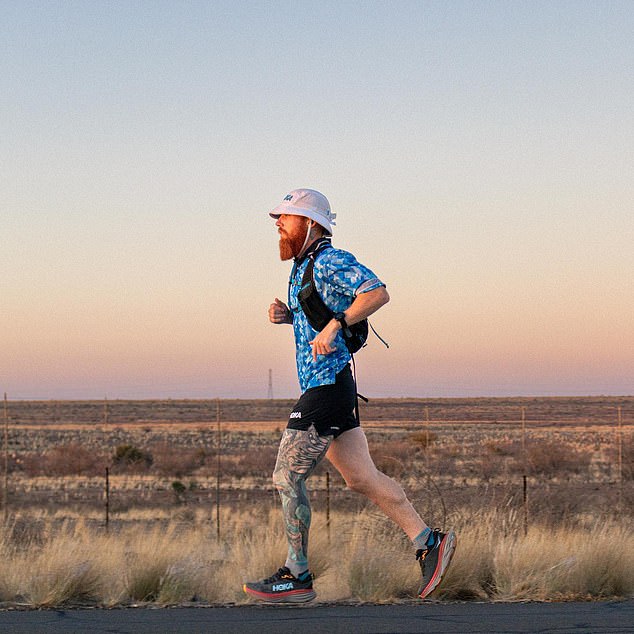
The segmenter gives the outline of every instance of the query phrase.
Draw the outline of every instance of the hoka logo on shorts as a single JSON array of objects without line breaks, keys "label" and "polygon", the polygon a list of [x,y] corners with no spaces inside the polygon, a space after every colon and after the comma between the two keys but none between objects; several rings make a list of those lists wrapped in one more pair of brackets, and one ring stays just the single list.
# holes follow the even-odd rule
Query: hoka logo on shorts
[{"label": "hoka logo on shorts", "polygon": [[272,591],[275,592],[290,590],[292,590],[294,586],[292,582],[287,582],[289,583],[274,584],[272,587]]},{"label": "hoka logo on shorts", "polygon": [[301,419],[302,417],[302,416],[301,412],[292,412],[289,417],[291,419]]},{"label": "hoka logo on shorts", "polygon": [[291,201],[293,197],[291,196],[293,195],[289,194],[282,200],[287,201]]}]

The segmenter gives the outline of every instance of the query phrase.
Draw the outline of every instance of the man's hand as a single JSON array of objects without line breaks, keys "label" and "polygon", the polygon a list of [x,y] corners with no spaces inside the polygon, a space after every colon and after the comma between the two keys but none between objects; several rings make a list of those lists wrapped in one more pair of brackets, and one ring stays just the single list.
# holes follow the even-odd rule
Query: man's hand
[{"label": "man's hand", "polygon": [[315,362],[319,354],[327,355],[335,351],[337,349],[333,345],[337,333],[340,328],[340,323],[333,319],[327,324],[321,332],[319,332],[313,340],[308,343],[312,346],[312,355]]},{"label": "man's hand", "polygon": [[292,324],[293,321],[291,313],[287,305],[276,297],[273,304],[271,304],[268,311],[270,323],[279,324]]}]

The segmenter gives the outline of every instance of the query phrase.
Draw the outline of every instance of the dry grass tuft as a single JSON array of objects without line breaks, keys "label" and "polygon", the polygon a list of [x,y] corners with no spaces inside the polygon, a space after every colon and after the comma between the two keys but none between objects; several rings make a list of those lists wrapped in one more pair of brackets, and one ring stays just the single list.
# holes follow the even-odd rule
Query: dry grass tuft
[{"label": "dry grass tuft", "polygon": [[6,571],[0,583],[5,600],[17,600],[36,607],[48,607],[88,601],[93,602],[99,598],[100,575],[95,564],[94,555],[91,544],[86,540],[86,531],[82,525],[64,525],[55,538],[41,545],[36,544],[17,546],[12,544],[4,537],[2,541],[2,555],[6,567]]},{"label": "dry grass tuft", "polygon": [[415,596],[418,564],[414,560],[411,548],[402,534],[384,520],[365,513],[354,525],[350,541],[345,553],[345,558],[348,569],[347,579],[352,597],[367,601],[383,601],[395,598]]},{"label": "dry grass tuft", "polygon": [[175,604],[197,600],[213,602],[219,600],[217,578],[219,569],[211,557],[215,548],[206,530],[196,526],[180,529],[173,524],[166,529],[155,528],[149,531],[139,527],[108,537],[105,546],[109,555],[103,558],[101,565],[105,578],[109,579],[109,590],[103,601],[110,605],[125,601],[154,602],[160,604]]},{"label": "dry grass tuft", "polygon": [[439,588],[433,598],[451,600],[486,600],[492,596],[494,583],[493,550],[492,537],[489,522],[476,522],[470,527],[466,527],[458,530],[456,551],[452,562]]}]

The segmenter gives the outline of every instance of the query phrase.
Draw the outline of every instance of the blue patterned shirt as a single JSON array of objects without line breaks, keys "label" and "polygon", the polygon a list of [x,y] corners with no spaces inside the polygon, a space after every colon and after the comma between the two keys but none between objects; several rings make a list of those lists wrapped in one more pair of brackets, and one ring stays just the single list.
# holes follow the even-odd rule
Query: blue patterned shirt
[{"label": "blue patterned shirt", "polygon": [[[309,258],[305,257],[295,262],[290,276],[288,304],[293,318],[293,325],[296,347],[296,360],[299,382],[302,393],[310,388],[335,383],[336,374],[345,368],[351,359],[340,330],[334,342],[335,352],[325,355],[318,355],[317,361],[313,361],[312,348],[309,343],[318,333],[309,324],[299,304],[297,297]],[[346,310],[358,294],[370,291],[384,285],[371,270],[359,263],[351,253],[329,246],[322,249],[315,259],[313,275],[317,291],[326,304],[334,313]],[[309,254],[319,245],[316,241],[309,249]]]}]

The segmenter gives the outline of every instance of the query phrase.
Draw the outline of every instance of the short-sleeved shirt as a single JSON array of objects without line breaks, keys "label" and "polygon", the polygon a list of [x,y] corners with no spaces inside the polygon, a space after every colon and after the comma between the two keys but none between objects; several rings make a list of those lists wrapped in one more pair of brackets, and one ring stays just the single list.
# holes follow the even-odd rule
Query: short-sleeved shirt
[{"label": "short-sleeved shirt", "polygon": [[293,325],[296,347],[296,359],[299,382],[302,393],[311,388],[335,383],[336,376],[351,360],[340,330],[334,342],[335,352],[325,355],[318,355],[317,362],[313,360],[312,349],[309,343],[318,333],[309,324],[301,308],[297,297],[305,270],[308,265],[309,255],[319,250],[315,258],[313,275],[316,289],[324,302],[334,313],[347,310],[357,295],[384,286],[383,282],[367,267],[359,263],[351,253],[333,247],[329,243],[324,247],[325,238],[315,242],[301,259],[295,261],[289,280],[289,305],[293,318]]}]

